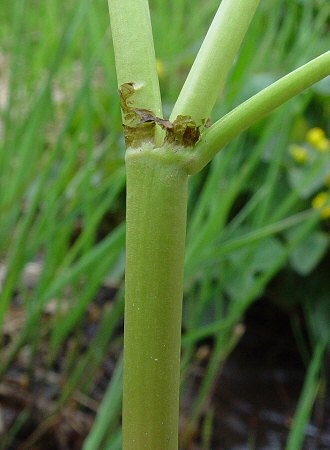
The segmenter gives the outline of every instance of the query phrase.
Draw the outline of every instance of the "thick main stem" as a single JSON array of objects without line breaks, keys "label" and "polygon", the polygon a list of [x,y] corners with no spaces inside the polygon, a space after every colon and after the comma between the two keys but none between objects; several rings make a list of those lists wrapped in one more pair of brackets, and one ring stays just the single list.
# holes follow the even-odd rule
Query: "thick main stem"
[{"label": "thick main stem", "polygon": [[178,441],[179,383],[180,377],[180,348],[184,255],[186,224],[187,196],[187,174],[169,152],[163,157],[155,150],[128,150],[126,159],[127,175],[127,236],[125,328],[124,374],[123,425],[123,450],[178,450]]}]

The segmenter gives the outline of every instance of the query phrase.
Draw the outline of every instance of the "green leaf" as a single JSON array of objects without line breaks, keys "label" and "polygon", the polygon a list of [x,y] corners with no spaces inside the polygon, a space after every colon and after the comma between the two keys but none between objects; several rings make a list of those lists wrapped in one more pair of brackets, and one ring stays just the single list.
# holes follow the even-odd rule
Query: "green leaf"
[{"label": "green leaf", "polygon": [[291,254],[289,258],[291,265],[295,271],[301,275],[307,275],[311,273],[317,266],[324,255],[328,247],[329,243],[329,238],[327,234],[320,231],[315,231],[300,244]]}]

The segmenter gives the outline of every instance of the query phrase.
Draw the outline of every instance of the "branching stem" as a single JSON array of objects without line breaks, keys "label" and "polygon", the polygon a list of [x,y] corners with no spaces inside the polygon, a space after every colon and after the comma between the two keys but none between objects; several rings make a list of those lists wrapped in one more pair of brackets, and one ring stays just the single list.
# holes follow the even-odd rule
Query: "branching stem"
[{"label": "branching stem", "polygon": [[202,138],[195,148],[194,153],[188,170],[191,175],[198,172],[227,144],[239,134],[283,104],[290,99],[330,74],[330,50],[287,75],[263,90],[240,105],[219,120],[202,134]]},{"label": "branching stem", "polygon": [[149,11],[148,0],[108,0],[115,53],[118,82],[121,97],[126,143],[127,194],[125,304],[123,430],[123,450],[178,450],[178,436],[180,363],[180,345],[187,202],[188,176],[198,172],[235,136],[288,100],[324,77],[330,74],[330,51],[286,76],[242,104],[200,134],[219,94],[223,89],[227,76],[260,0],[223,0],[175,106],[170,121],[162,120],[161,103]]}]

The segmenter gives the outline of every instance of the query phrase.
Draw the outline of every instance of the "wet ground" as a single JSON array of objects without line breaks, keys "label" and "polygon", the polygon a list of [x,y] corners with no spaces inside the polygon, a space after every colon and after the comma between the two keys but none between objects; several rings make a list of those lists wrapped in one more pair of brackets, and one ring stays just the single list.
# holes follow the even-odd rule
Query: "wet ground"
[{"label": "wet ground", "polygon": [[[212,450],[284,450],[290,424],[305,376],[305,368],[292,333],[289,318],[286,314],[266,300],[257,302],[246,315],[246,334],[225,364],[214,395],[213,403],[215,410],[214,430]],[[307,438],[304,446],[305,450],[323,450],[330,449],[330,393],[317,400],[313,415],[313,419],[306,429]]]}]

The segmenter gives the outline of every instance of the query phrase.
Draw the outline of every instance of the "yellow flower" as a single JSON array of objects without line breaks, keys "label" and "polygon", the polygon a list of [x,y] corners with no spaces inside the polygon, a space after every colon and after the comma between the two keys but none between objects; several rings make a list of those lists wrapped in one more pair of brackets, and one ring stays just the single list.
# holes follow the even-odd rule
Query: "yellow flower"
[{"label": "yellow flower", "polygon": [[316,127],[311,129],[307,132],[306,138],[307,142],[311,144],[315,149],[321,152],[326,152],[330,150],[330,142],[325,133],[321,128]]},{"label": "yellow flower", "polygon": [[315,209],[320,209],[326,204],[328,197],[328,193],[324,191],[319,193],[313,198],[312,203],[312,207]]},{"label": "yellow flower", "polygon": [[325,131],[318,127],[316,127],[309,130],[308,131],[306,135],[306,141],[313,145],[319,142],[319,140],[326,138],[326,136]]},{"label": "yellow flower", "polygon": [[324,219],[326,219],[330,218],[330,205],[326,206],[326,207],[322,209],[321,213],[321,217]]},{"label": "yellow flower", "polygon": [[312,207],[317,210],[320,210],[321,217],[324,219],[330,218],[330,205],[328,201],[329,199],[329,194],[324,191],[319,193],[313,198],[312,203]]},{"label": "yellow flower", "polygon": [[329,139],[325,138],[323,139],[321,139],[315,147],[318,151],[322,153],[327,152],[330,150],[330,143]]},{"label": "yellow flower", "polygon": [[308,154],[305,148],[301,146],[297,145],[291,145],[289,150],[292,157],[296,162],[300,164],[304,164],[308,159]]},{"label": "yellow flower", "polygon": [[164,74],[165,72],[163,62],[159,59],[157,59],[156,64],[157,72],[159,77],[161,78]]}]

